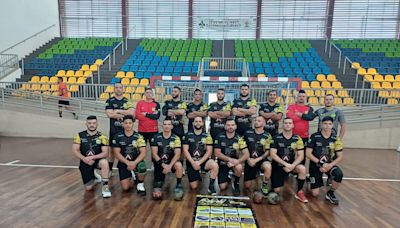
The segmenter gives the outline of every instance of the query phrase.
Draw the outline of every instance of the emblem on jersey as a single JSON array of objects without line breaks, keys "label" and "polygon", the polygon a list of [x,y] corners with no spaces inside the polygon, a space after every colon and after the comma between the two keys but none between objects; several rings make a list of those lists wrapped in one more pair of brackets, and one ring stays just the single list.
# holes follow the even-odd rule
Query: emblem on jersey
[{"label": "emblem on jersey", "polygon": [[94,156],[95,154],[93,150],[91,148],[88,152],[87,150],[86,156]]},{"label": "emblem on jersey", "polygon": [[163,154],[161,157],[161,159],[165,161],[168,160],[169,156],[167,154]]},{"label": "emblem on jersey", "polygon": [[257,151],[253,151],[252,156],[254,158],[255,158],[259,157]]},{"label": "emblem on jersey", "polygon": [[324,155],[322,155],[319,160],[320,160],[320,162],[324,163],[329,161],[328,157]]},{"label": "emblem on jersey", "polygon": [[174,148],[175,147],[175,143],[174,142],[170,142],[169,144],[170,148]]},{"label": "emblem on jersey", "polygon": [[130,154],[127,154],[125,158],[130,161],[133,159]]},{"label": "emblem on jersey", "polygon": [[195,150],[193,154],[193,156],[197,158],[201,156],[201,154],[199,150]]}]

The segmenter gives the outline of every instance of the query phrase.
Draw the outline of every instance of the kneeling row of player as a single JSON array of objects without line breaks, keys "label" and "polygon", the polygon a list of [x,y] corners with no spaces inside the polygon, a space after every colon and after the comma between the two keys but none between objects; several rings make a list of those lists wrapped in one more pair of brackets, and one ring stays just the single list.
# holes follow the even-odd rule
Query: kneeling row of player
[{"label": "kneeling row of player", "polygon": [[[284,119],[283,132],[272,139],[270,134],[264,131],[265,121],[263,117],[257,117],[254,129],[248,130],[242,138],[236,132],[236,124],[234,119],[228,119],[225,124],[225,131],[214,140],[204,130],[204,120],[200,117],[196,117],[193,123],[193,130],[188,132],[182,140],[171,132],[173,126],[170,120],[163,120],[163,131],[155,135],[150,142],[154,167],[153,198],[161,198],[165,175],[174,171],[177,179],[175,191],[175,199],[181,200],[183,196],[183,190],[181,182],[183,174],[183,167],[181,159],[181,148],[186,159],[187,173],[191,188],[196,189],[201,178],[200,170],[210,171],[209,194],[216,194],[214,183],[217,177],[221,193],[227,189],[230,179],[230,171],[232,171],[232,190],[235,195],[240,195],[239,182],[241,176],[244,171],[244,187],[249,189],[260,171],[264,173],[263,182],[260,191],[265,196],[269,193],[268,183],[271,178],[271,190],[279,193],[289,173],[297,173],[298,186],[295,197],[302,202],[308,202],[303,190],[306,174],[304,150],[304,145],[302,139],[292,133],[293,122],[290,118]],[[319,188],[323,186],[323,173],[327,174],[332,185],[325,198],[334,204],[339,204],[334,194],[342,179],[343,175],[340,168],[336,166],[343,158],[341,141],[331,133],[333,121],[329,116],[323,120],[323,130],[312,135],[306,149],[307,156],[310,160],[310,175],[312,195],[316,197],[319,193]],[[131,116],[125,116],[123,123],[124,131],[117,134],[111,144],[114,154],[118,160],[118,167],[122,190],[129,190],[133,185],[131,178],[135,180],[138,193],[144,195],[146,194],[143,182],[147,169],[144,161],[146,154],[146,140],[132,129],[134,120]],[[92,190],[94,183],[94,169],[100,167],[103,187],[102,191],[103,197],[110,197],[111,193],[108,188],[108,174],[109,168],[106,158],[108,153],[107,138],[97,130],[97,122],[95,117],[87,117],[87,130],[79,133],[74,140],[73,152],[81,161],[79,166],[84,184],[88,190]],[[213,151],[217,161],[212,159]],[[272,158],[272,162],[268,161],[268,157]]]}]

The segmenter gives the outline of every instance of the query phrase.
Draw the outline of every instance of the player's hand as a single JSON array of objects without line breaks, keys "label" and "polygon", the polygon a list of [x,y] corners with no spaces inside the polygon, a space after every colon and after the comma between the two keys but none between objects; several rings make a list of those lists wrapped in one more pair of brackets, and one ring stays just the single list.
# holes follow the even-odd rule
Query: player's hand
[{"label": "player's hand", "polygon": [[91,165],[95,162],[93,160],[88,157],[84,157],[82,160],[83,162],[89,165]]},{"label": "player's hand", "polygon": [[332,167],[333,166],[329,163],[324,163],[322,167],[323,168],[326,170],[327,173]]},{"label": "player's hand", "polygon": [[173,113],[172,110],[168,110],[167,115],[172,117],[173,116],[175,115]]},{"label": "player's hand", "polygon": [[283,169],[286,173],[290,173],[291,171],[289,168],[285,167],[283,167]]},{"label": "player's hand", "polygon": [[163,168],[163,173],[166,174],[170,173],[171,171],[171,166],[170,165],[162,164],[164,165]]},{"label": "player's hand", "polygon": [[255,159],[251,159],[251,157],[247,162],[250,167],[255,167],[256,164]]},{"label": "player's hand", "polygon": [[198,161],[194,161],[192,164],[194,170],[200,170],[201,167],[199,162]]},{"label": "player's hand", "polygon": [[301,115],[303,114],[297,111],[294,113],[294,114],[299,117],[303,116]]},{"label": "player's hand", "polygon": [[129,161],[127,165],[129,170],[135,170],[137,165],[137,163],[133,161]]}]

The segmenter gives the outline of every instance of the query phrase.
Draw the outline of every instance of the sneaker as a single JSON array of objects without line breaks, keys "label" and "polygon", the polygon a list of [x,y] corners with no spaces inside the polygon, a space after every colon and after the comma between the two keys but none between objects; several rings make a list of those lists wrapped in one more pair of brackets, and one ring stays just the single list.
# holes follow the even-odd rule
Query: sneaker
[{"label": "sneaker", "polygon": [[339,204],[339,200],[336,197],[333,191],[328,191],[325,198],[327,200],[332,204],[337,205]]},{"label": "sneaker", "polygon": [[240,195],[240,188],[239,183],[236,183],[232,182],[232,189],[233,195],[238,196]]},{"label": "sneaker", "polygon": [[136,186],[138,194],[142,196],[145,196],[146,195],[146,191],[145,188],[144,183],[138,183]]},{"label": "sneaker", "polygon": [[210,185],[208,190],[208,194],[211,195],[217,195],[214,185]]},{"label": "sneaker", "polygon": [[267,196],[269,192],[268,188],[268,184],[267,183],[263,183],[260,189],[260,190],[264,196],[265,198]]},{"label": "sneaker", "polygon": [[97,183],[101,183],[102,179],[101,175],[97,173],[99,172],[95,171],[98,169],[94,169],[95,182]]},{"label": "sneaker", "polygon": [[298,191],[295,195],[295,198],[304,203],[308,203],[308,199],[307,199],[303,190]]},{"label": "sneaker", "polygon": [[174,191],[175,195],[175,200],[177,201],[181,201],[183,198],[184,193],[183,190],[183,186],[180,184],[178,184],[175,189]]},{"label": "sneaker", "polygon": [[103,198],[107,198],[111,197],[112,194],[111,193],[109,189],[108,185],[104,185],[102,188],[102,194]]}]

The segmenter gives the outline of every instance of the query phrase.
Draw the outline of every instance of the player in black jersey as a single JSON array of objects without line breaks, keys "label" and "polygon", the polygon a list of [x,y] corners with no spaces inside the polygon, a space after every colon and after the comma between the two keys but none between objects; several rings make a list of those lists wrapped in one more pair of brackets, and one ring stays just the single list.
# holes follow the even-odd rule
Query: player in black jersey
[{"label": "player in black jersey", "polygon": [[326,174],[331,181],[332,179],[332,185],[327,193],[325,198],[331,203],[337,205],[339,201],[333,192],[338,189],[343,177],[343,172],[337,165],[343,160],[343,146],[342,142],[338,136],[332,132],[334,119],[328,115],[322,119],[322,131],[313,134],[310,139],[306,149],[306,154],[310,161],[309,173],[310,175],[311,187],[312,195],[316,197],[319,193],[319,188],[323,186],[323,174]]},{"label": "player in black jersey", "polygon": [[97,130],[98,125],[96,116],[88,116],[86,122],[87,130],[80,132],[74,137],[73,142],[72,151],[74,156],[80,159],[79,169],[82,177],[83,183],[88,191],[93,189],[95,183],[94,179],[95,179],[94,173],[95,169],[101,169],[102,185],[102,194],[104,198],[111,197],[111,193],[108,186],[109,174],[109,167],[107,159],[108,153],[108,138],[103,134]]},{"label": "player in black jersey", "polygon": [[273,141],[271,145],[270,152],[272,160],[272,170],[271,181],[274,192],[280,192],[286,178],[288,174],[292,172],[297,173],[297,190],[295,196],[295,198],[304,203],[309,202],[304,193],[303,188],[306,176],[306,170],[305,166],[300,163],[304,158],[304,145],[302,140],[300,136],[294,135],[292,131],[294,126],[292,118],[285,118],[283,126],[283,132],[274,136]]},{"label": "player in black jersey", "polygon": [[188,131],[192,131],[193,129],[193,122],[195,117],[201,117],[204,119],[207,115],[207,113],[208,105],[203,102],[202,97],[202,92],[200,89],[196,88],[194,92],[194,98],[193,102],[189,103],[187,106],[187,111],[186,109],[187,116],[189,120],[188,125]]},{"label": "player in black jersey", "polygon": [[266,120],[266,124],[265,128],[267,132],[271,134],[273,136],[277,134],[278,134],[279,126],[279,122],[282,118],[284,110],[283,106],[276,102],[277,95],[277,91],[273,90],[268,92],[268,99],[266,103],[265,104],[261,104],[259,110],[259,115],[263,116]]},{"label": "player in black jersey", "polygon": [[[124,115],[131,115],[135,118],[135,111],[133,106],[131,102],[127,98],[123,97],[123,87],[121,83],[114,83],[114,96],[110,98],[106,101],[106,108],[105,106],[107,116],[110,120],[110,124],[109,135],[110,142],[112,142],[113,138],[118,132],[123,131],[122,123]],[[111,171],[113,166],[114,158],[112,151],[110,149],[109,159],[109,163]]]},{"label": "player in black jersey", "polygon": [[262,185],[260,190],[265,197],[268,193],[268,184],[271,174],[271,163],[267,159],[269,153],[270,145],[272,138],[270,134],[264,130],[265,124],[265,119],[261,116],[257,116],[254,125],[254,129],[249,130],[245,132],[244,136],[250,155],[245,164],[244,173],[244,184],[245,188],[250,188],[254,179],[255,180],[259,172],[263,172],[264,176]]},{"label": "player in black jersey", "polygon": [[181,89],[178,87],[174,87],[172,93],[172,99],[170,100],[165,101],[165,103],[162,109],[162,112],[164,116],[168,119],[172,121],[173,126],[172,133],[176,135],[181,139],[183,137],[184,133],[183,121],[183,117],[186,113],[187,105],[185,102],[181,101]]},{"label": "player in black jersey", "polygon": [[251,129],[251,116],[255,115],[257,111],[257,103],[255,99],[250,98],[249,93],[249,87],[247,84],[243,84],[240,88],[240,97],[235,99],[234,99],[232,107],[232,114],[237,118],[235,118],[237,126],[237,132],[238,134],[243,136],[243,135],[247,130]]},{"label": "player in black jersey", "polygon": [[156,192],[156,191],[160,192],[165,178],[165,175],[174,171],[177,179],[175,191],[175,200],[182,200],[183,196],[183,187],[181,182],[183,174],[183,168],[182,164],[179,160],[181,153],[181,142],[180,138],[176,135],[172,133],[172,127],[173,129],[172,121],[166,118],[163,122],[163,132],[156,134],[151,141],[151,145],[152,155],[154,166],[154,178],[153,191]]},{"label": "player in black jersey", "polygon": [[225,96],[225,92],[223,88],[219,88],[217,92],[217,101],[210,104],[209,108],[208,109],[208,115],[210,118],[210,133],[213,139],[215,140],[221,133],[225,132],[225,128],[224,130],[226,118],[230,116],[231,114],[231,108],[232,108],[230,103],[224,101]]},{"label": "player in black jersey", "polygon": [[213,140],[210,134],[203,131],[204,126],[204,122],[202,117],[195,117],[193,123],[193,130],[188,132],[183,138],[182,144],[183,148],[183,153],[186,159],[186,164],[188,177],[191,189],[197,189],[199,180],[201,182],[200,170],[206,171],[210,171],[210,182],[208,192],[210,194],[215,194],[216,192],[214,186],[215,179],[217,178],[218,172],[218,166],[216,162],[210,158],[212,154],[213,150]]},{"label": "player in black jersey", "polygon": [[131,178],[135,179],[138,194],[142,195],[146,194],[144,185],[143,181],[147,170],[146,165],[144,160],[146,155],[146,143],[144,139],[141,135],[134,131],[133,127],[134,123],[134,119],[131,115],[123,116],[123,126],[124,130],[116,134],[112,142],[112,146],[113,152],[118,161],[117,167],[118,167],[119,174],[121,186],[124,191],[128,191],[132,187],[132,183]]},{"label": "player in black jersey", "polygon": [[232,183],[232,187],[234,195],[240,195],[239,182],[243,169],[243,164],[249,157],[249,152],[245,140],[241,136],[236,133],[236,124],[234,118],[228,118],[225,124],[225,133],[220,134],[216,140],[214,144],[215,150],[215,155],[218,159],[219,170],[218,177],[218,181],[221,191],[226,190],[229,179],[229,170],[234,170],[234,180]]}]

